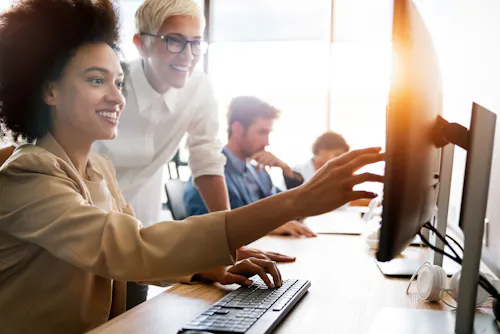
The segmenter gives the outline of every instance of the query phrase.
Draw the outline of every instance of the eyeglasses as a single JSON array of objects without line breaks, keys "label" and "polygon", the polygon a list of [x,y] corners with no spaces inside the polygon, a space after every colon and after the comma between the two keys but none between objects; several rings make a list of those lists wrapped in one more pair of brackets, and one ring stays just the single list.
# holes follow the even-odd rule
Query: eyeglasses
[{"label": "eyeglasses", "polygon": [[203,40],[187,40],[174,36],[161,36],[143,32],[139,34],[142,36],[147,36],[159,38],[165,41],[167,51],[175,54],[179,54],[183,52],[188,44],[190,44],[192,56],[200,56],[206,53],[208,47],[208,43]]}]

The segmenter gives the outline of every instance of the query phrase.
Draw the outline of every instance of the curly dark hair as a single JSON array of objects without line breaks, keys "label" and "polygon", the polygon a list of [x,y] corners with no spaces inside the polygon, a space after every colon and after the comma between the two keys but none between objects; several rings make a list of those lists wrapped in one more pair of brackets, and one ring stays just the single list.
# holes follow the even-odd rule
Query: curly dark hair
[{"label": "curly dark hair", "polygon": [[93,43],[106,43],[118,53],[119,29],[119,17],[115,0],[18,0],[12,8],[0,14],[0,124],[0,139],[6,135],[6,130],[10,131],[14,141],[26,140],[30,141],[44,136],[51,130],[52,122],[50,107],[44,102],[43,95],[46,83],[60,78],[66,65],[81,46]]}]

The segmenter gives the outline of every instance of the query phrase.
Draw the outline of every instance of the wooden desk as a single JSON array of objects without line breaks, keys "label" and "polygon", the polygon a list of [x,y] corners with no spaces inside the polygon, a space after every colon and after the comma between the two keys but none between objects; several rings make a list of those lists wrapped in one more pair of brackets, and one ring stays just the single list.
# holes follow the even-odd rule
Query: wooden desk
[{"label": "wooden desk", "polygon": [[[378,311],[385,307],[446,309],[443,303],[429,304],[421,301],[415,294],[409,295],[405,293],[408,279],[388,279],[383,276],[374,262],[372,252],[360,236],[321,235],[317,238],[309,239],[294,239],[279,237],[266,237],[251,245],[261,249],[277,251],[298,257],[295,263],[279,265],[283,277],[307,279],[311,281],[312,285],[309,291],[277,329],[275,333],[367,333]],[[182,326],[237,286],[226,287],[198,285],[183,285],[179,284],[139,306],[92,331],[91,334],[106,333],[176,333]],[[416,253],[416,249],[409,253]]]}]

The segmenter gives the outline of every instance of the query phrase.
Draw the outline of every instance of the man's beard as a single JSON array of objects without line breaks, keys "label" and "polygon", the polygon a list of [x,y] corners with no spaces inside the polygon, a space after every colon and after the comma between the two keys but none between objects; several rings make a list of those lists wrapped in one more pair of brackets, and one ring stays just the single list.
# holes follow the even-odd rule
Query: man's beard
[{"label": "man's beard", "polygon": [[250,158],[257,153],[265,150],[265,147],[262,147],[256,150],[252,150],[252,149],[244,146],[242,151],[245,156],[246,159]]}]

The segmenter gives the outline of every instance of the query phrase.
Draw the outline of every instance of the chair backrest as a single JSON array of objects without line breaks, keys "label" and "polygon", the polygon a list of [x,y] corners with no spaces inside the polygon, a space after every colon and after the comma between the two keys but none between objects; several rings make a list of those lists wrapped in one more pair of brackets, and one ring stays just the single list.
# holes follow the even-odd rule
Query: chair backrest
[{"label": "chair backrest", "polygon": [[[179,178],[179,167],[182,166],[188,166],[188,164],[186,161],[182,161],[180,157],[180,150],[178,149],[175,154],[174,156],[167,165],[170,178],[170,179]],[[172,172],[172,168],[176,169],[175,170],[175,174],[173,173]],[[175,165],[172,167],[172,163]]]},{"label": "chair backrest", "polygon": [[167,205],[171,213],[174,220],[181,220],[186,219],[187,215],[183,197],[186,184],[187,183],[178,179],[171,179],[166,182],[165,187],[166,194],[167,198]]},{"label": "chair backrest", "polygon": [[10,146],[8,147],[7,147],[0,149],[0,166],[11,156],[15,148],[16,147]]}]

